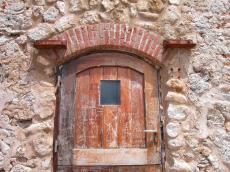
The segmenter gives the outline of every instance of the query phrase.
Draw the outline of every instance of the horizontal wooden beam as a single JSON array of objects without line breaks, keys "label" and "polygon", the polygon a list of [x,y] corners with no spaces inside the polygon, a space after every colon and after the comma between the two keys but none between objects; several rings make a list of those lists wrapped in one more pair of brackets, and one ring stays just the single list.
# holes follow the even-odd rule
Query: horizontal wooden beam
[{"label": "horizontal wooden beam", "polygon": [[67,48],[67,41],[65,40],[39,40],[35,42],[34,43],[34,47],[38,49],[45,49],[62,48],[64,48],[62,49]]},{"label": "horizontal wooden beam", "polygon": [[170,39],[168,40],[164,40],[163,43],[164,48],[193,48],[196,46],[196,42],[195,44],[192,40],[180,40],[174,39]]},{"label": "horizontal wooden beam", "polygon": [[116,148],[114,149],[74,149],[73,152],[73,159],[72,161],[73,165],[80,166],[91,166],[98,165],[102,166],[115,165],[147,165],[160,164],[160,153],[153,150],[144,149],[140,148]]}]

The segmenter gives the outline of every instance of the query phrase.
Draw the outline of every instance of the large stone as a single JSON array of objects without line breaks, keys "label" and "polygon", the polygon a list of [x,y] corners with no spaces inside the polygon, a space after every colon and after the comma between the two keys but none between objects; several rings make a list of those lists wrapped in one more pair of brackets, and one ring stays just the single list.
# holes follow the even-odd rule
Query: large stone
[{"label": "large stone", "polygon": [[177,105],[169,104],[168,111],[168,115],[169,119],[174,120],[184,120],[186,118],[190,111],[189,112],[189,107],[188,107],[184,105]]},{"label": "large stone", "polygon": [[176,150],[184,146],[185,144],[184,139],[180,137],[178,137],[174,139],[170,139],[168,142],[168,145],[169,149],[174,150]]},{"label": "large stone", "polygon": [[165,7],[163,2],[161,1],[163,0],[153,0],[151,1],[150,2],[150,7],[151,11],[156,12],[161,12],[164,8]]},{"label": "large stone", "polygon": [[14,166],[10,171],[11,172],[32,172],[32,169],[28,167],[18,164]]},{"label": "large stone", "polygon": [[49,24],[45,23],[40,23],[42,24],[38,24],[37,27],[34,28],[28,31],[28,38],[33,41],[44,39],[50,37],[55,31],[53,27]]},{"label": "large stone", "polygon": [[44,11],[44,7],[42,6],[34,6],[32,7],[33,15],[36,17],[38,17],[43,15]]},{"label": "large stone", "polygon": [[28,135],[32,135],[42,131],[48,132],[52,131],[52,130],[54,126],[53,121],[51,120],[49,120],[44,122],[38,123],[36,123],[31,125],[27,128],[25,129],[25,133]]},{"label": "large stone", "polygon": [[0,46],[3,45],[9,41],[11,40],[5,36],[0,36]]},{"label": "large stone", "polygon": [[130,9],[129,7],[130,13],[131,18],[132,17],[136,17],[138,13],[137,8],[135,5],[130,5]]},{"label": "large stone", "polygon": [[15,55],[16,52],[17,54],[20,50],[20,48],[18,44],[14,41],[9,41],[11,42],[7,42],[5,46],[6,50],[6,55],[8,56]]},{"label": "large stone", "polygon": [[33,25],[32,16],[31,14],[19,14],[15,15],[9,14],[10,15],[6,15],[0,16],[0,28],[8,28],[9,31],[9,29],[16,30],[21,30],[28,29]]},{"label": "large stone", "polygon": [[167,135],[172,138],[174,138],[178,136],[181,130],[180,127],[179,123],[169,123],[168,125],[167,123],[166,129]]},{"label": "large stone", "polygon": [[229,1],[227,0],[216,0],[212,1],[210,8],[212,12],[218,14],[222,14],[227,13],[230,7]]},{"label": "large stone", "polygon": [[23,13],[25,10],[25,4],[20,2],[15,2],[17,3],[13,3],[8,6],[7,7],[6,12],[5,10],[6,13],[15,14],[15,15],[18,14]]},{"label": "large stone", "polygon": [[180,18],[180,14],[177,8],[178,7],[173,6],[169,6],[164,14],[164,18],[163,16],[164,21],[167,21],[171,23],[171,24],[175,24]]},{"label": "large stone", "polygon": [[179,93],[173,92],[168,92],[166,97],[165,100],[169,102],[182,104],[186,104],[187,103],[187,99],[185,95]]},{"label": "large stone", "polygon": [[84,0],[71,0],[70,3],[70,8],[71,6],[70,11],[73,12],[79,12],[84,11],[89,9],[89,6],[88,1]]},{"label": "large stone", "polygon": [[223,116],[220,112],[221,111],[219,111],[215,109],[209,109],[208,111],[207,118],[207,122],[208,126],[212,128],[215,127],[220,126],[218,127],[223,127],[225,122],[225,118]]},{"label": "large stone", "polygon": [[0,149],[2,153],[6,155],[10,149],[10,146],[4,142],[0,140]]},{"label": "large stone", "polygon": [[14,101],[16,102],[12,102],[7,105],[3,111],[3,114],[15,119],[19,121],[24,121],[31,120],[33,118],[34,114],[28,102],[24,101],[19,101],[21,102]]},{"label": "large stone", "polygon": [[53,115],[54,115],[54,104],[50,103],[52,104],[48,103],[48,105],[45,101],[44,103],[39,103],[41,104],[37,105],[37,109],[34,110],[34,112],[38,115],[39,115],[40,118],[43,119],[47,118]]},{"label": "large stone", "polygon": [[201,94],[208,90],[210,88],[210,84],[208,83],[208,79],[204,77],[203,79],[200,74],[198,74],[194,73],[196,74],[191,74],[189,77],[189,83],[191,90],[198,94]]},{"label": "large stone", "polygon": [[214,143],[217,147],[218,151],[219,149],[219,155],[220,153],[221,157],[225,162],[227,164],[230,166],[230,133],[222,133],[216,132],[214,138]]},{"label": "large stone", "polygon": [[214,108],[220,111],[220,113],[224,116],[227,121],[230,121],[230,102],[228,101],[221,101],[219,102],[218,102],[214,104]]},{"label": "large stone", "polygon": [[45,22],[51,22],[51,23],[55,22],[58,17],[59,13],[58,9],[54,7],[50,7],[48,10],[43,13],[43,18]]},{"label": "large stone", "polygon": [[90,8],[92,9],[100,5],[102,0],[90,0],[89,3]]},{"label": "large stone", "polygon": [[138,11],[142,11],[146,12],[149,11],[150,7],[150,2],[148,1],[141,1],[139,0],[137,3],[137,5]]},{"label": "large stone", "polygon": [[182,0],[169,0],[169,3],[175,5],[179,5],[181,1]]},{"label": "large stone", "polygon": [[80,24],[84,25],[85,24],[91,24],[100,22],[99,13],[94,11],[88,11],[87,13],[86,11],[80,21]]},{"label": "large stone", "polygon": [[51,153],[52,151],[51,146],[52,148],[50,141],[44,136],[43,135],[39,135],[39,137],[35,138],[33,141],[33,147],[36,153],[40,156],[45,156]]},{"label": "large stone", "polygon": [[66,6],[64,2],[62,1],[57,1],[56,6],[59,11],[61,15],[65,15],[66,13]]},{"label": "large stone", "polygon": [[139,12],[139,15],[145,18],[149,19],[154,20],[158,19],[159,15],[160,14],[148,12]]},{"label": "large stone", "polygon": [[108,12],[114,9],[116,6],[117,5],[119,4],[119,0],[113,0],[115,1],[107,0],[102,0],[102,4],[104,8],[106,11],[107,12]]},{"label": "large stone", "polygon": [[170,172],[193,172],[193,170],[191,166],[191,165],[180,159],[178,159],[174,158],[173,161],[173,165],[170,169]]},{"label": "large stone", "polygon": [[186,86],[184,82],[185,81],[183,81],[180,79],[173,79],[175,78],[168,80],[166,84],[171,90],[178,92],[185,92],[186,90]]},{"label": "large stone", "polygon": [[71,16],[64,16],[57,21],[56,21],[54,25],[55,29],[59,32],[61,32],[70,28],[74,25],[74,16],[70,15]]}]

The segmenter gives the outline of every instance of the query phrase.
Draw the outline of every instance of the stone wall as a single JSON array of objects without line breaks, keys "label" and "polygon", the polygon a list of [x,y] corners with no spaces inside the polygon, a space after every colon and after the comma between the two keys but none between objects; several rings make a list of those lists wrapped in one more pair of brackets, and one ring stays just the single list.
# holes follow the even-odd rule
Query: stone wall
[{"label": "stone wall", "polygon": [[165,140],[166,146],[166,170],[172,172],[191,172],[195,171],[214,172],[226,172],[230,170],[230,0],[224,0],[134,0],[0,0],[0,122],[0,171],[23,172],[52,171],[53,125],[55,106],[56,78],[54,66],[33,48],[32,43],[35,40],[45,39],[78,25],[90,24],[104,22],[123,22],[139,26],[157,33],[165,38],[191,39],[198,44],[194,50],[181,50],[177,49],[169,51],[169,56],[165,67],[162,71],[162,82],[163,98],[168,102],[164,105],[165,112],[164,116],[166,136]]}]

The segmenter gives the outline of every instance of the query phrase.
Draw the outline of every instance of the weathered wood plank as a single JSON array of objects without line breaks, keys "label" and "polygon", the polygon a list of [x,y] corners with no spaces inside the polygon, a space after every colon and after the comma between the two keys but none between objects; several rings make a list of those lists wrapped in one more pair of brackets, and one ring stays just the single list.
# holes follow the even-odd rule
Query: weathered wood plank
[{"label": "weathered wood plank", "polygon": [[131,69],[127,68],[123,68],[119,67],[118,70],[118,79],[121,80],[121,104],[118,108],[119,121],[118,128],[118,143],[120,148],[125,148],[132,147],[132,123],[131,104],[131,83],[130,79],[131,73]]},{"label": "weathered wood plank", "polygon": [[74,149],[73,152],[73,165],[83,166],[104,165],[144,165],[157,164],[161,163],[158,160],[149,162],[147,156],[147,149],[133,148],[122,148],[118,149]]},{"label": "weathered wood plank", "polygon": [[102,142],[101,138],[102,130],[102,120],[103,114],[100,110],[99,98],[100,82],[103,76],[103,69],[101,68],[93,68],[89,70],[90,74],[90,79],[89,98],[89,117],[88,126],[87,139],[88,137],[87,143],[87,147],[90,148],[98,148],[102,147]]},{"label": "weathered wood plank", "polygon": [[145,114],[144,105],[143,86],[143,75],[137,72],[132,70],[131,73],[131,101],[130,101],[132,109],[132,146],[135,147],[145,147],[145,132],[144,134],[145,126]]},{"label": "weathered wood plank", "polygon": [[89,74],[89,69],[78,74],[77,77],[76,83],[77,87],[77,92],[76,99],[77,105],[76,112],[75,116],[76,115],[75,135],[75,139],[76,147],[79,148],[84,148],[88,147],[87,142],[88,138],[88,132],[89,114],[89,83],[90,79]]},{"label": "weathered wood plank", "polygon": [[71,172],[160,172],[160,166],[158,165],[150,165],[148,166],[99,166],[83,167],[85,166],[78,167],[74,166]]},{"label": "weathered wood plank", "polygon": [[[103,148],[117,148],[118,146],[118,124],[117,105],[103,105]],[[104,67],[103,70],[103,79],[106,80],[117,80],[117,67]]]}]

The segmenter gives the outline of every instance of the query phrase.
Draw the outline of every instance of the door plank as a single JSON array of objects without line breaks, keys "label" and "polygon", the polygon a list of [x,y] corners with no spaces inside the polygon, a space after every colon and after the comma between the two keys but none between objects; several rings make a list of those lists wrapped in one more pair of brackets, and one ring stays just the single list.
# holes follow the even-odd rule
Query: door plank
[{"label": "door plank", "polygon": [[[118,124],[117,105],[103,105],[103,148],[117,148],[118,146]],[[106,80],[117,80],[117,67],[103,67],[103,79]]]},{"label": "door plank", "polygon": [[79,148],[86,148],[87,146],[88,121],[88,117],[89,99],[89,79],[90,81],[89,73],[89,69],[78,74],[76,83],[77,91],[76,95],[77,101],[76,99],[77,104],[76,113],[76,118],[77,123],[75,126],[75,139],[76,147]]},{"label": "door plank", "polygon": [[120,148],[125,148],[132,147],[132,121],[131,106],[130,101],[131,103],[131,83],[130,79],[131,75],[131,72],[129,68],[123,68],[119,67],[118,70],[118,79],[121,80],[121,104],[118,108],[119,119],[118,136],[118,143]]},{"label": "door plank", "polygon": [[74,167],[72,172],[160,172],[160,167],[159,165],[156,165],[152,166],[100,166],[84,167],[85,166],[78,167]]},{"label": "door plank", "polygon": [[102,113],[99,106],[99,93],[100,81],[102,78],[103,73],[103,69],[101,68],[91,68],[89,72],[90,77],[89,94],[89,116],[87,138],[88,138],[87,143],[87,147],[90,148],[101,148],[102,146],[101,136],[102,120]]},{"label": "door plank", "polygon": [[130,101],[132,109],[132,146],[135,147],[145,147],[145,132],[144,134],[145,126],[145,114],[144,105],[143,86],[143,76],[139,73],[133,70],[131,70],[131,101]]},{"label": "door plank", "polygon": [[115,165],[142,165],[159,164],[159,161],[153,161],[149,162],[147,156],[148,151],[147,149],[135,148],[121,148],[119,149],[74,149],[73,152],[73,165],[80,166],[91,166],[96,165],[100,166],[105,166],[110,165],[108,166]]}]

